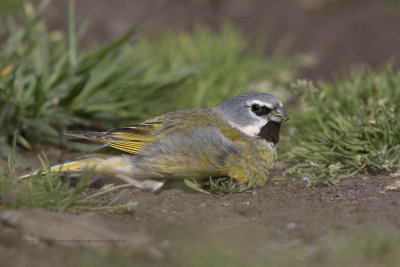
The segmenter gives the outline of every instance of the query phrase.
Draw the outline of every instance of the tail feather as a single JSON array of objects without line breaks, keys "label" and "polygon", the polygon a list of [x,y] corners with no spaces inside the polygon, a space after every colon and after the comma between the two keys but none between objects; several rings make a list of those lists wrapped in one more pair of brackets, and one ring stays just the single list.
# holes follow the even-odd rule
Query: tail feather
[{"label": "tail feather", "polygon": [[77,138],[84,139],[99,143],[103,143],[104,142],[103,140],[106,136],[106,132],[101,132],[83,131],[65,131],[64,134],[70,136]]},{"label": "tail feather", "polygon": [[84,170],[91,170],[97,173],[101,173],[105,174],[113,171],[113,169],[119,168],[123,167],[126,163],[123,157],[119,156],[102,158],[98,157],[92,157],[80,159],[74,161],[68,162],[50,167],[48,170],[37,170],[19,177],[22,178],[28,178],[35,175],[40,174],[52,173],[71,172],[80,172]]},{"label": "tail feather", "polygon": [[77,160],[54,166],[47,170],[39,170],[20,176],[20,179],[28,178],[40,174],[70,172],[81,172],[85,170],[90,170],[95,173],[109,175],[117,178],[136,187],[152,191],[158,191],[164,184],[166,180],[143,178],[135,178],[134,176],[135,171],[133,167],[125,157],[121,156],[112,156],[105,158],[86,158]]},{"label": "tail feather", "polygon": [[78,160],[76,161],[68,162],[63,164],[57,165],[51,167],[47,170],[42,170],[40,169],[23,175],[18,178],[22,179],[29,178],[35,175],[39,174],[43,175],[47,173],[59,173],[73,171],[82,171],[84,167],[85,160]]}]

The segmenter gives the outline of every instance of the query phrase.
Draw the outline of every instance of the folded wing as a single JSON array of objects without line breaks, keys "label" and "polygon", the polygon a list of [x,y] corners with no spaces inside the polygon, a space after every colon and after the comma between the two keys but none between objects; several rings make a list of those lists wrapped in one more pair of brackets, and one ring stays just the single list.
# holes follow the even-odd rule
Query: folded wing
[{"label": "folded wing", "polygon": [[139,125],[135,125],[128,127],[114,129],[107,132],[78,131],[68,131],[64,134],[71,136],[78,138],[84,139],[103,144],[108,146],[119,150],[125,152],[132,154],[136,154],[145,149],[149,145],[154,142],[154,135],[162,125],[162,123],[151,122],[153,123],[144,123]]}]

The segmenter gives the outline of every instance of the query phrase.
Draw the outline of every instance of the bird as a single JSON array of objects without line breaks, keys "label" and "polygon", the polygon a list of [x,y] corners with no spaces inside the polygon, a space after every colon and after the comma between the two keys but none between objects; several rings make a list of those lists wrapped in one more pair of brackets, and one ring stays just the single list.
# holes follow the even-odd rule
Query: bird
[{"label": "bird", "polygon": [[[82,131],[66,131],[66,135],[102,144],[101,148],[94,152],[75,160],[51,167],[48,172],[57,172],[80,173],[86,170],[91,170],[94,174],[113,177],[142,189],[153,191],[159,190],[168,179],[175,179],[221,177],[229,177],[239,183],[246,184],[253,180],[254,186],[263,186],[269,178],[269,171],[273,166],[276,156],[276,147],[280,138],[279,134],[282,122],[289,120],[289,116],[285,111],[280,99],[271,94],[248,92],[234,97],[222,103],[219,107],[178,110],[149,119],[140,124],[114,129],[104,132]],[[24,175],[20,178],[26,178],[38,173],[38,171]]]}]

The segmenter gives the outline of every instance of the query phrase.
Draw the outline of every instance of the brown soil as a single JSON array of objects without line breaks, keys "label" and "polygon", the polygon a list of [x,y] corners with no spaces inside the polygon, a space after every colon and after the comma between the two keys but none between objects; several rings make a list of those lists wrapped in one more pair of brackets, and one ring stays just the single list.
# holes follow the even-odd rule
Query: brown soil
[{"label": "brown soil", "polygon": [[[125,224],[121,229],[127,229],[126,225],[132,225],[132,232],[140,225],[152,236],[164,255],[164,259],[156,261],[157,264],[172,266],[180,265],[185,266],[193,261],[188,259],[194,257],[197,266],[204,266],[215,261],[222,260],[224,266],[242,266],[247,262],[250,254],[256,266],[263,266],[262,259],[269,253],[277,253],[279,259],[289,251],[301,248],[309,256],[326,244],[334,242],[337,235],[350,235],[354,232],[376,224],[379,229],[392,229],[397,232],[400,227],[400,214],[398,210],[400,200],[398,191],[385,191],[385,187],[396,180],[388,176],[366,176],[346,180],[335,186],[327,186],[307,187],[303,180],[273,181],[262,188],[240,193],[221,195],[207,195],[196,192],[184,186],[181,181],[170,183],[162,190],[156,194],[136,189],[130,189],[123,195],[121,202],[132,200],[139,203],[132,214],[102,214],[107,217]],[[40,266],[43,262],[56,263],[62,257],[73,263],[82,257],[74,248],[58,246],[53,244],[28,245],[19,240],[21,236],[8,228],[3,228],[0,244],[0,249],[4,262],[15,262],[17,255]],[[130,258],[123,254],[124,262],[138,262],[137,258]],[[108,259],[116,250],[112,250],[100,256]],[[144,260],[143,264],[147,263],[151,265],[154,261]],[[101,266],[108,265],[102,261]],[[44,261],[42,255],[47,255]]]},{"label": "brown soil", "polygon": [[353,230],[358,227],[364,227],[375,223],[400,229],[400,214],[397,209],[400,204],[399,192],[384,192],[384,187],[394,182],[393,178],[385,176],[363,176],[344,181],[337,186],[319,186],[312,188],[306,186],[305,182],[298,180],[272,182],[262,188],[241,193],[211,196],[200,194],[182,186],[175,185],[162,191],[157,195],[139,190],[132,190],[124,198],[137,200],[139,204],[133,216],[127,215],[121,216],[124,220],[140,222],[147,226],[157,237],[171,241],[183,238],[193,240],[206,236],[211,238],[217,236],[232,242],[252,242],[245,249],[251,251],[266,242],[265,238],[269,239],[284,246],[297,239],[309,245],[315,245],[333,232]]}]

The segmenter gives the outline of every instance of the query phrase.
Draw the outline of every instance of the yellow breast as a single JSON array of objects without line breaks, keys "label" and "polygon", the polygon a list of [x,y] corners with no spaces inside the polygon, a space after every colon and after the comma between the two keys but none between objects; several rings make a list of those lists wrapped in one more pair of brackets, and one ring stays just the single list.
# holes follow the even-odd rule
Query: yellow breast
[{"label": "yellow breast", "polygon": [[240,159],[235,159],[235,162],[231,161],[232,165],[228,173],[230,177],[244,183],[254,182],[255,185],[260,186],[264,185],[268,179],[269,175],[269,170],[273,167],[274,161],[276,157],[276,152],[275,148],[271,143],[261,139],[251,138],[245,148],[246,150],[246,156]]}]

